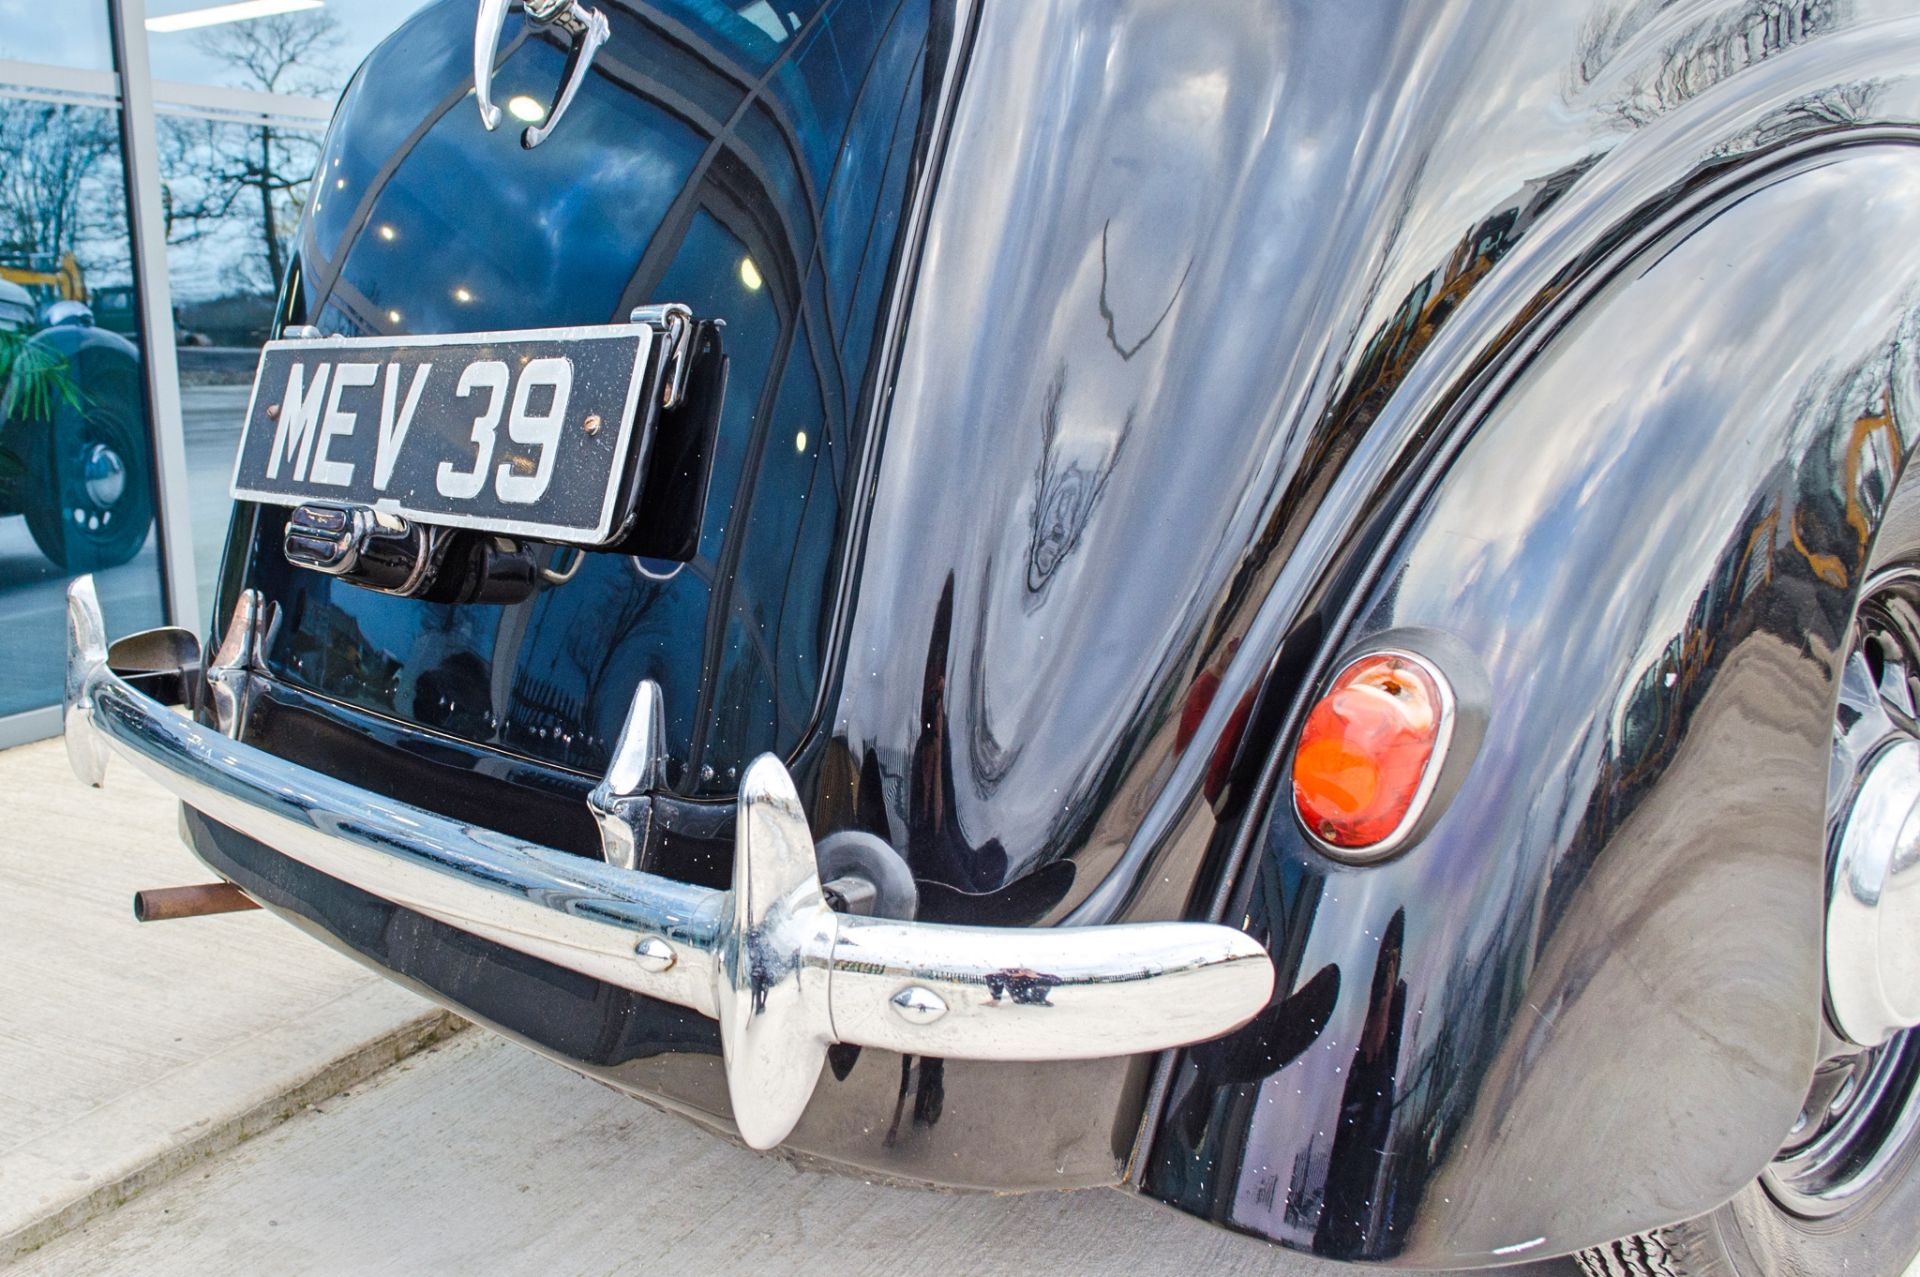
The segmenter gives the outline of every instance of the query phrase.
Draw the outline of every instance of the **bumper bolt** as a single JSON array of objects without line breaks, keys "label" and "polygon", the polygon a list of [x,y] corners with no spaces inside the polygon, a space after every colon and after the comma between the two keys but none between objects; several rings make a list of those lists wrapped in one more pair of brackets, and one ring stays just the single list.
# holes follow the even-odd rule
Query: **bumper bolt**
[{"label": "bumper bolt", "polygon": [[911,986],[895,994],[889,1001],[899,1016],[910,1023],[921,1025],[930,1024],[942,1017],[948,1010],[946,1002],[931,990],[921,986]]},{"label": "bumper bolt", "polygon": [[656,937],[650,937],[641,941],[635,948],[635,956],[639,964],[643,969],[654,972],[664,972],[673,966],[676,960],[675,952],[668,943]]}]

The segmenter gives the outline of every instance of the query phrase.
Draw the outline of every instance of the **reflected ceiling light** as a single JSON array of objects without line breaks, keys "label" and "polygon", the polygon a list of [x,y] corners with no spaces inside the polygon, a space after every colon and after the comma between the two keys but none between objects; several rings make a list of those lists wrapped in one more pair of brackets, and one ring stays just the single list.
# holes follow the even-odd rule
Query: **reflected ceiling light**
[{"label": "reflected ceiling light", "polygon": [[387,317],[390,323],[397,324],[401,321],[401,314],[396,310],[388,310]]},{"label": "reflected ceiling light", "polygon": [[396,238],[396,230],[390,225],[386,224],[382,224],[378,229],[377,233],[382,240],[390,242]]},{"label": "reflected ceiling light", "polygon": [[464,303],[470,303],[473,299],[473,295],[466,287],[456,287],[453,291],[454,298],[459,302]]},{"label": "reflected ceiling light", "polygon": [[796,452],[805,453],[808,437],[805,431],[801,431],[796,433],[795,442]]},{"label": "reflected ceiling light", "polygon": [[146,30],[157,33],[170,33],[324,7],[325,0],[237,0],[237,2],[210,6],[180,13],[150,17],[145,22]]},{"label": "reflected ceiling light", "polygon": [[528,123],[538,123],[544,119],[546,112],[544,107],[538,100],[526,95],[515,95],[506,102],[508,112],[518,120]]},{"label": "reflected ceiling light", "polygon": [[762,288],[764,282],[761,274],[757,267],[750,257],[743,257],[740,262],[738,270],[739,276],[744,286],[750,290],[757,291]]}]

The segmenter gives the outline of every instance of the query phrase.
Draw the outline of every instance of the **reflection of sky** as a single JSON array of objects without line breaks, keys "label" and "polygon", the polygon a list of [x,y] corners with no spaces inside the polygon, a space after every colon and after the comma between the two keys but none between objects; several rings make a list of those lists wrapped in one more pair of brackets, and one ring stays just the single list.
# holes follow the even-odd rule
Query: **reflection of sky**
[{"label": "reflection of sky", "polygon": [[62,66],[103,70],[111,68],[111,51],[106,0],[66,0],[55,6],[40,0],[0,0],[0,59],[43,62]]},{"label": "reflection of sky", "polygon": [[[325,0],[324,7],[306,13],[329,15],[338,27],[339,43],[311,68],[322,96],[336,95],[356,66],[377,43],[429,0]],[[149,42],[152,75],[160,79],[255,88],[234,70],[201,50],[201,38],[221,28],[203,28],[175,33],[150,33]],[[160,16],[205,8],[218,0],[149,0],[148,16]],[[1,5],[15,0],[0,0]]]},{"label": "reflection of sky", "polygon": [[[41,0],[0,0],[0,58],[90,69],[111,69],[112,59],[106,0],[65,0],[52,6]],[[328,93],[337,92],[353,69],[376,43],[429,0],[325,0],[324,7],[310,12],[330,15],[339,27],[340,41],[318,69]],[[204,28],[185,32],[150,34],[149,43],[152,72],[157,78],[205,84],[241,85],[233,71],[200,50],[197,38],[220,28]],[[148,16],[162,16],[205,8],[219,0],[149,0]]]}]

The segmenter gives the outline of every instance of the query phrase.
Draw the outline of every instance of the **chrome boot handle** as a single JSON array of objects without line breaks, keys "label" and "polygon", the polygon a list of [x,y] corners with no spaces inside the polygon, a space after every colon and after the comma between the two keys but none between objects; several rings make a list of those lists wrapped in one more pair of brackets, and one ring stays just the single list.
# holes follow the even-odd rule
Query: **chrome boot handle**
[{"label": "chrome boot handle", "polygon": [[[570,51],[561,89],[542,123],[527,128],[522,135],[522,146],[530,150],[548,138],[568,109],[598,51],[611,32],[604,14],[575,0],[524,0],[523,7],[529,25],[557,27],[570,37]],[[491,85],[494,64],[510,0],[480,0],[474,40],[474,86],[483,126],[491,132],[499,125],[502,113],[492,100]]]}]

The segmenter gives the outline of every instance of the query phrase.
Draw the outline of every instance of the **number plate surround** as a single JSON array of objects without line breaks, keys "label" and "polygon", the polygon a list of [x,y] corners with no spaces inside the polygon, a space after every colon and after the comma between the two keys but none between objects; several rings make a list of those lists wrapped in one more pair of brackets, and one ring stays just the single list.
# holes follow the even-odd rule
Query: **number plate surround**
[{"label": "number plate surround", "polygon": [[[601,546],[618,539],[629,523],[654,430],[663,340],[653,323],[638,323],[430,336],[301,338],[269,342],[262,350],[230,486],[234,498],[287,506],[316,502],[367,506],[435,526],[463,528],[583,546]],[[429,369],[415,399],[414,382],[422,365]],[[568,381],[564,397],[553,382]]]}]

